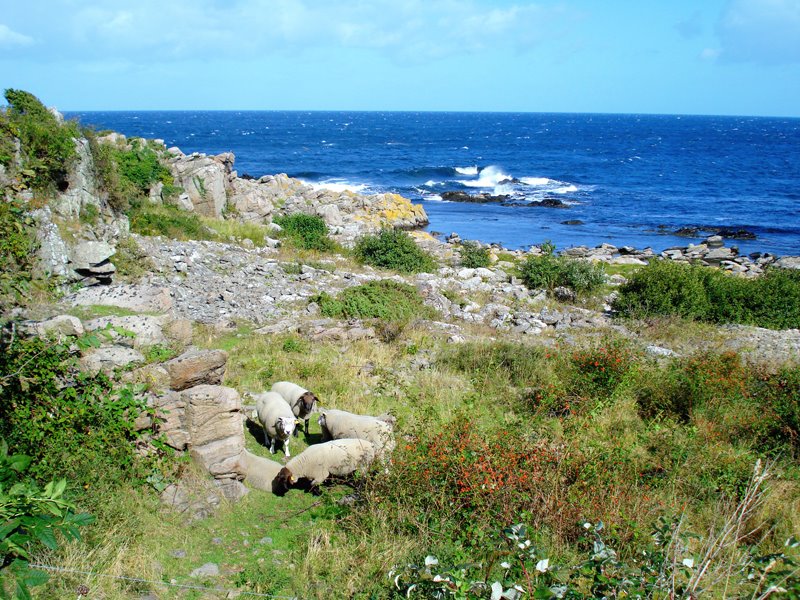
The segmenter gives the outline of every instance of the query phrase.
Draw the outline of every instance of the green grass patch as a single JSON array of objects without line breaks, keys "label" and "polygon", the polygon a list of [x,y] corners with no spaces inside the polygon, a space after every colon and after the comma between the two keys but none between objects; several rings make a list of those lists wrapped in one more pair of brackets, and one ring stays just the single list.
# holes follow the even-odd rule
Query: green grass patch
[{"label": "green grass patch", "polygon": [[435,259],[429,254],[420,248],[405,231],[391,229],[384,229],[379,234],[364,236],[358,239],[354,248],[354,256],[361,263],[406,273],[431,272],[437,267]]},{"label": "green grass patch", "polygon": [[328,236],[328,228],[322,217],[315,215],[308,215],[301,213],[274,218],[274,222],[281,227],[280,237],[297,249],[312,250],[323,252],[330,252],[335,250],[337,246]]},{"label": "green grass patch", "polygon": [[624,316],[639,318],[674,315],[690,319],[715,323],[736,323],[778,329],[800,327],[800,272],[774,267],[758,278],[746,278],[733,276],[716,269],[656,259],[634,274],[626,285],[622,286],[613,307]]},{"label": "green grass patch", "polygon": [[178,240],[217,240],[217,233],[208,228],[201,218],[195,213],[187,212],[171,205],[157,205],[146,203],[142,203],[133,207],[129,215],[131,227],[131,231],[142,235],[155,236],[159,235]]},{"label": "green grass patch", "polygon": [[254,246],[263,248],[269,235],[270,231],[266,226],[258,223],[245,223],[231,219],[220,220],[222,219],[201,218],[202,222],[210,229],[214,231],[219,239],[233,241],[239,243],[246,239],[252,241]]},{"label": "green grass patch", "polygon": [[373,318],[396,322],[407,322],[414,318],[424,318],[433,316],[433,310],[424,305],[421,296],[413,286],[391,280],[379,280],[343,290],[335,298],[324,292],[312,299],[320,305],[321,314],[335,318]]}]

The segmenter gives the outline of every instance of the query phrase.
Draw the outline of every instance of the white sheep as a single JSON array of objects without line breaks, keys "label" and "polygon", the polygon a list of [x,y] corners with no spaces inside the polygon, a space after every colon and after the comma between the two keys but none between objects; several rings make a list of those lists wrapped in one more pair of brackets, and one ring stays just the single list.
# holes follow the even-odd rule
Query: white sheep
[{"label": "white sheep", "polygon": [[321,428],[323,441],[334,439],[355,438],[368,440],[375,446],[377,457],[383,458],[392,453],[395,446],[393,431],[396,419],[392,416],[387,414],[376,416],[360,415],[341,410],[331,409],[324,409],[318,419]]},{"label": "white sheep", "polygon": [[279,496],[285,495],[288,490],[294,488],[301,489],[319,494],[319,486],[330,476],[347,476],[360,469],[365,471],[375,459],[375,450],[373,444],[361,439],[340,439],[310,446],[300,454],[290,460],[278,473],[273,481],[272,492]]},{"label": "white sheep", "polygon": [[251,395],[256,401],[256,412],[258,420],[264,430],[265,440],[269,445],[270,453],[275,454],[275,443],[277,439],[282,442],[286,457],[290,457],[289,440],[296,427],[296,419],[290,406],[281,395],[275,392],[270,391]]},{"label": "white sheep", "polygon": [[240,466],[245,475],[244,481],[251,487],[264,491],[272,491],[273,482],[283,466],[279,463],[269,459],[257,456],[245,450],[241,455]]},{"label": "white sheep", "polygon": [[[315,394],[300,386],[291,382],[285,381],[279,381],[272,385],[271,391],[279,393],[290,405],[295,416],[299,419],[304,419],[304,431],[307,436],[309,432],[309,416],[315,409],[318,399]],[[297,429],[293,434],[297,436]]]}]

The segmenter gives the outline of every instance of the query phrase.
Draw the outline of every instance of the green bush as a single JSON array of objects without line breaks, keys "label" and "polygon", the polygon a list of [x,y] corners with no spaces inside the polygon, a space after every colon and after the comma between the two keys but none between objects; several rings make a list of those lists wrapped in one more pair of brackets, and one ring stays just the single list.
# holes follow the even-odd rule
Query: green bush
[{"label": "green bush", "polygon": [[89,337],[81,340],[67,339],[62,344],[39,338],[24,340],[16,339],[0,347],[0,385],[3,401],[0,405],[0,437],[5,438],[13,452],[32,457],[30,475],[40,481],[56,477],[66,477],[77,485],[94,485],[107,474],[129,475],[135,472],[137,457],[132,441],[134,437],[133,420],[143,407],[131,388],[116,388],[105,374],[91,375],[78,370],[76,344],[97,344],[97,338]]},{"label": "green bush", "polygon": [[472,241],[466,241],[461,244],[459,249],[461,258],[461,266],[468,268],[475,268],[488,267],[491,263],[489,250]]},{"label": "green bush", "polygon": [[363,236],[357,242],[354,249],[355,258],[363,263],[406,273],[431,272],[437,267],[436,262],[432,256],[420,248],[405,231],[391,229],[384,229],[379,234]]},{"label": "green bush", "polygon": [[274,222],[282,228],[281,236],[289,241],[291,245],[304,250],[314,250],[322,252],[328,252],[335,249],[335,244],[328,236],[328,228],[322,217],[315,215],[308,215],[301,213],[274,218]]},{"label": "green bush", "polygon": [[[3,135],[12,134],[20,140],[22,156],[22,171],[25,181],[35,189],[45,192],[53,192],[59,189],[65,189],[69,170],[76,160],[77,156],[74,139],[79,136],[77,125],[73,122],[60,123],[52,113],[32,94],[23,90],[5,89],[5,98],[8,103],[7,116],[9,125]],[[7,150],[2,153],[7,155]]]},{"label": "green bush", "polygon": [[322,314],[335,318],[375,318],[387,321],[406,322],[416,317],[425,317],[432,316],[433,310],[423,304],[422,298],[413,286],[391,280],[378,280],[344,290],[335,298],[324,292],[311,300],[319,304]]},{"label": "green bush", "polygon": [[626,284],[622,286],[613,307],[622,315],[637,318],[671,315],[714,323],[738,323],[778,329],[800,327],[800,272],[776,268],[768,269],[763,276],[755,278],[736,277],[716,269],[664,260],[655,260],[636,272]]},{"label": "green bush", "polygon": [[529,256],[520,266],[520,273],[525,285],[531,289],[545,289],[551,293],[555,287],[568,287],[580,294],[593,291],[605,282],[603,267],[587,261],[572,259],[562,256],[557,256],[553,253],[554,247],[550,244],[543,244],[544,254],[537,256]]},{"label": "green bush", "polygon": [[[91,523],[94,519],[86,513],[76,513],[74,505],[63,498],[67,480],[49,481],[42,490],[35,482],[25,480],[24,473],[31,463],[31,457],[19,454],[9,455],[5,440],[0,439],[0,536],[0,598],[31,599],[30,589],[47,581],[47,574],[29,567],[30,551],[40,545],[54,551],[58,545],[57,533],[67,539],[79,539],[78,527]],[[12,584],[14,595],[8,596],[7,582]]]},{"label": "green bush", "polygon": [[0,200],[0,313],[7,307],[19,301],[20,297],[24,295],[31,281],[31,260],[35,246],[34,222],[27,213],[23,204],[16,200]]},{"label": "green bush", "polygon": [[156,151],[142,140],[135,139],[129,143],[130,147],[114,145],[106,142],[100,143],[93,132],[87,132],[97,176],[103,188],[107,192],[111,206],[120,212],[126,212],[139,201],[145,198],[153,184],[163,182],[166,190],[174,189],[174,181],[169,170],[161,161]]}]

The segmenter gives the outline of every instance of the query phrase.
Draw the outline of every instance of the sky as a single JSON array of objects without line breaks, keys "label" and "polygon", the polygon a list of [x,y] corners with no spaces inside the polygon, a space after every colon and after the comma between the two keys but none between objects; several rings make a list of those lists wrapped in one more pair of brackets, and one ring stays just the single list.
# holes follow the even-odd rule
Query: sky
[{"label": "sky", "polygon": [[46,104],[65,110],[374,110],[576,112],[739,115],[800,117],[800,0],[575,0],[526,2],[522,0],[82,0],[27,0],[7,3],[0,13],[0,87],[30,90]]}]

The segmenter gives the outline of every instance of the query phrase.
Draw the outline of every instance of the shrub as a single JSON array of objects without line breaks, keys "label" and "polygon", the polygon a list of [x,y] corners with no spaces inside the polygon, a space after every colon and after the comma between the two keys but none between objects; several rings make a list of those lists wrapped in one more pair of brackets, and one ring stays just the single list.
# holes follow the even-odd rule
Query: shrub
[{"label": "shrub", "polygon": [[573,259],[562,256],[557,256],[553,254],[554,247],[550,244],[543,244],[544,254],[537,256],[529,256],[520,266],[520,274],[526,286],[532,289],[545,289],[551,293],[554,288],[564,286],[572,289],[579,294],[593,291],[605,282],[605,276],[602,267],[591,262]]},{"label": "shrub", "polygon": [[431,272],[436,268],[436,263],[432,256],[420,248],[405,231],[391,229],[384,229],[379,234],[363,236],[356,243],[354,250],[355,258],[363,263],[406,273]]},{"label": "shrub", "polygon": [[774,328],[792,328],[800,326],[800,273],[774,267],[758,278],[743,278],[730,275],[716,269],[658,259],[636,272],[626,284],[622,286],[613,307],[623,315],[636,318],[670,315],[716,323],[739,323]]},{"label": "shrub", "polygon": [[32,218],[28,215],[22,202],[15,200],[0,200],[0,312],[4,312],[6,306],[17,302],[27,289],[31,279],[31,259],[35,246],[34,224]]},{"label": "shrub", "polygon": [[461,244],[459,249],[461,258],[461,266],[468,268],[478,268],[487,267],[491,264],[489,249],[481,246],[477,243],[472,241],[466,241]]},{"label": "shrub", "polygon": [[[490,532],[494,524],[506,522],[520,514],[531,515],[537,526],[550,526],[556,528],[559,521],[574,522],[577,514],[564,515],[572,509],[562,504],[563,510],[555,508],[561,495],[559,465],[563,457],[557,448],[545,440],[534,441],[523,434],[508,429],[482,430],[477,422],[462,414],[453,421],[437,427],[426,426],[397,448],[393,456],[393,469],[382,478],[374,480],[372,490],[382,503],[380,510],[391,511],[400,510],[397,520],[401,526],[406,517],[416,520],[411,526],[452,532],[468,542],[472,542]],[[411,510],[411,515],[404,515],[404,510]]]},{"label": "shrub", "polygon": [[406,322],[416,317],[432,316],[433,310],[424,305],[421,297],[414,286],[390,280],[378,280],[344,290],[335,298],[324,292],[311,300],[318,303],[322,314],[335,318],[374,318],[396,322]]},{"label": "shrub", "polygon": [[89,141],[97,177],[108,196],[110,205],[118,211],[126,212],[135,204],[146,197],[151,187],[159,181],[165,184],[165,189],[170,190],[174,189],[174,181],[168,168],[162,164],[156,151],[142,140],[132,140],[130,147],[98,142],[93,132],[89,131],[85,133]]},{"label": "shrub", "polygon": [[[32,457],[30,475],[43,481],[56,475],[66,477],[77,484],[96,485],[100,474],[112,473],[121,475],[134,473],[137,463],[135,450],[131,442],[134,438],[133,420],[143,407],[130,387],[117,389],[105,374],[91,375],[77,369],[77,352],[74,339],[58,343],[38,338],[26,340],[15,340],[0,347],[0,386],[4,400],[0,405],[0,437],[4,437],[13,451]],[[82,345],[98,342],[90,337],[81,341]]]},{"label": "shrub", "polygon": [[611,396],[623,380],[634,364],[634,356],[629,346],[625,342],[614,340],[607,340],[599,344],[585,349],[574,351],[571,356],[572,374],[572,386],[576,395],[598,395],[607,397]]},{"label": "shrub", "polygon": [[335,249],[335,244],[328,236],[328,228],[322,217],[315,215],[308,215],[301,213],[274,218],[274,222],[282,227],[281,237],[290,241],[291,245],[304,250],[316,250],[322,252],[327,252]]},{"label": "shrub", "polygon": [[31,463],[31,457],[19,454],[9,455],[5,440],[0,439],[0,544],[0,597],[8,598],[6,584],[8,574],[13,577],[13,598],[31,598],[29,589],[47,581],[48,574],[29,568],[30,551],[40,544],[54,551],[58,545],[57,532],[67,539],[80,539],[77,527],[91,523],[94,519],[88,514],[75,512],[75,507],[63,498],[67,480],[49,481],[42,490],[36,483],[24,480],[23,475]]},{"label": "shrub", "polygon": [[74,140],[79,134],[77,126],[74,122],[60,123],[57,119],[33,94],[22,90],[6,89],[5,98],[8,103],[7,116],[11,132],[20,139],[23,164],[23,173],[25,181],[35,189],[47,192],[52,192],[58,189],[66,189],[68,172],[77,157]]}]

